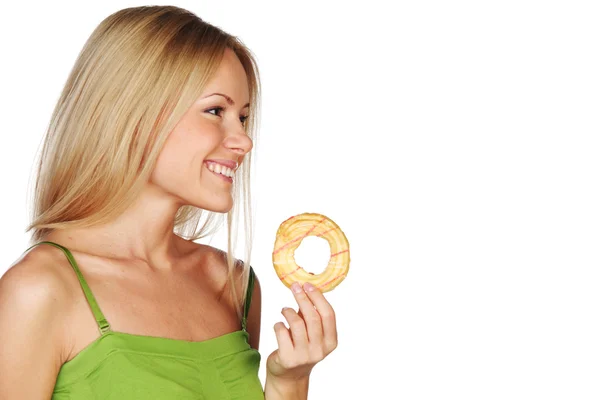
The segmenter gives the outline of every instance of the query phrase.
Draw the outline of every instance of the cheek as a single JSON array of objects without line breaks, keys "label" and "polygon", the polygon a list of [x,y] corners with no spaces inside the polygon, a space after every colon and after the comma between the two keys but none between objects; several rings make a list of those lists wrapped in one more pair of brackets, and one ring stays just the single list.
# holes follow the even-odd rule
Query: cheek
[{"label": "cheek", "polygon": [[193,147],[189,143],[182,139],[181,135],[171,135],[167,140],[160,153],[152,176],[154,183],[160,186],[164,187],[176,184],[186,179],[187,172],[193,168],[194,154]]},{"label": "cheek", "polygon": [[218,130],[213,127],[207,126],[197,123],[192,125],[184,121],[173,130],[167,139],[162,149],[157,161],[156,167],[153,173],[153,180],[161,186],[169,185],[169,182],[176,183],[189,179],[190,174],[200,174],[202,166],[203,160],[211,155],[221,142],[221,136]]},{"label": "cheek", "polygon": [[206,122],[197,121],[193,124],[189,123],[181,124],[180,128],[173,131],[170,136],[168,142],[174,150],[183,155],[188,154],[202,155],[206,155],[214,150],[222,142],[223,138],[222,134],[219,128]]}]

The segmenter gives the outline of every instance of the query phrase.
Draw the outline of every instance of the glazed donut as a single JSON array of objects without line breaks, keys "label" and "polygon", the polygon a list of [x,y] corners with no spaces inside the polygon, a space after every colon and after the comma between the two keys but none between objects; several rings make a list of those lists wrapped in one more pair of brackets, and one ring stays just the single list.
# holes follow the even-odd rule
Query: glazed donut
[{"label": "glazed donut", "polygon": [[[309,282],[324,292],[331,291],[344,280],[348,272],[350,259],[348,239],[338,225],[326,216],[315,213],[304,213],[292,217],[284,221],[277,231],[273,254],[273,265],[280,280],[289,288],[295,280],[300,283]],[[322,273],[316,275],[308,272],[296,264],[294,253],[306,236],[314,236],[321,237],[327,240],[330,246],[331,254],[328,265]]]}]

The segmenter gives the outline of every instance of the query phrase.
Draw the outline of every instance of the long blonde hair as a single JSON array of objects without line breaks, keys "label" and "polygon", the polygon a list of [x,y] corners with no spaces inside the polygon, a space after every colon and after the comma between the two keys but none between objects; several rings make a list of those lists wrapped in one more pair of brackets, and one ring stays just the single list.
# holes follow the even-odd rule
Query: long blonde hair
[{"label": "long blonde hair", "polygon": [[[260,82],[256,61],[250,50],[237,38],[204,21],[191,12],[174,6],[143,6],[120,10],[105,18],[93,32],[80,52],[57,103],[47,129],[37,171],[31,222],[26,231],[33,230],[31,243],[37,242],[54,229],[87,227],[108,222],[122,213],[135,201],[148,181],[167,136],[188,109],[198,98],[218,67],[227,47],[234,51],[244,68],[248,79],[250,99],[250,113],[245,125],[249,137],[256,140],[260,98]],[[233,189],[234,204],[226,219],[228,240],[227,259],[230,290],[240,316],[243,297],[236,293],[233,275],[236,263],[233,254],[236,245],[238,213],[243,208],[245,240],[245,252],[243,264],[243,294],[247,289],[252,233],[250,190],[251,152],[240,167]],[[175,217],[174,232],[185,239],[197,240],[215,232],[223,223],[222,215],[187,205],[180,208]]]}]

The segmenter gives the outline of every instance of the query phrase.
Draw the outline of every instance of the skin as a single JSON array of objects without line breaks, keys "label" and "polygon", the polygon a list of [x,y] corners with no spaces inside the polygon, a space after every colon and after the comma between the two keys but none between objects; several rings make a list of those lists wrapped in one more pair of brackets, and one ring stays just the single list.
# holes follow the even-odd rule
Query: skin
[{"label": "skin", "polygon": [[[175,214],[180,207],[187,204],[217,212],[228,212],[233,204],[230,184],[209,170],[205,161],[211,159],[229,160],[241,163],[252,147],[251,139],[245,134],[243,122],[249,110],[243,106],[249,101],[248,82],[242,66],[232,50],[227,50],[217,74],[170,134],[151,178],[137,202],[117,219],[107,224],[90,228],[53,231],[44,239],[61,244],[71,251],[114,331],[195,341],[207,340],[241,329],[233,302],[224,292],[227,275],[226,254],[214,248],[184,240],[173,233]],[[78,281],[63,253],[52,246],[40,245],[32,249],[0,278],[0,387],[0,398],[38,399],[50,397],[59,368],[100,336],[97,326],[83,295]],[[309,286],[293,285],[292,290],[299,309],[283,308],[282,313],[290,328],[279,322],[273,326],[279,347],[267,357],[266,399],[307,399],[308,379],[313,367],[338,345],[334,310],[319,290]],[[251,346],[258,350],[260,335],[261,283],[256,280],[248,321]],[[226,94],[234,100],[234,106],[218,95],[206,96],[216,92]],[[238,294],[243,283],[238,279]]]}]

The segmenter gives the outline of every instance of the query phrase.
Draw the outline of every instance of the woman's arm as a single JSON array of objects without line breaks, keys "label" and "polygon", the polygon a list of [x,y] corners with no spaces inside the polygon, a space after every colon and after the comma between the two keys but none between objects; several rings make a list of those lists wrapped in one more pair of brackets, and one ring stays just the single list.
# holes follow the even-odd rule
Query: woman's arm
[{"label": "woman's arm", "polygon": [[281,311],[288,323],[289,329],[281,322],[276,323],[274,327],[279,348],[272,353],[267,360],[267,373],[265,385],[265,400],[304,400],[308,398],[309,375],[315,365],[333,351],[337,346],[337,332],[335,314],[332,307],[321,292],[313,286],[307,283],[302,287],[297,284],[292,285],[292,291],[299,306],[298,313],[290,308],[285,308]]},{"label": "woman's arm", "polygon": [[250,306],[248,313],[247,328],[249,335],[249,343],[252,348],[259,350],[261,322],[261,315],[262,303],[260,282],[255,274],[253,291]]},{"label": "woman's arm", "polygon": [[65,284],[56,273],[46,265],[36,265],[29,261],[21,261],[8,270],[0,280],[0,399],[38,400],[51,398],[58,372],[62,364],[64,323],[64,313],[68,300]]}]

